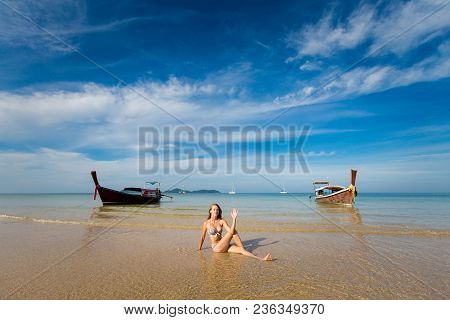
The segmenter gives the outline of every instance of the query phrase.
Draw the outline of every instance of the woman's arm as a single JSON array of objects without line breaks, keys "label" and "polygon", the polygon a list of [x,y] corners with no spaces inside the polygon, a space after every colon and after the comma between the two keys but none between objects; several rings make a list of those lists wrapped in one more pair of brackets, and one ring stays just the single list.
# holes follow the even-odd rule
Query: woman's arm
[{"label": "woman's arm", "polygon": [[[226,228],[224,229],[228,232],[231,232],[231,227],[230,227],[225,219],[221,219],[221,224],[223,228]],[[237,209],[234,208],[233,207],[232,212],[236,212],[236,216],[237,214]]]},{"label": "woman's arm", "polygon": [[207,226],[206,221],[204,221],[202,226],[201,237],[199,241],[198,248],[199,251],[200,249],[201,251],[202,247],[206,234],[207,230]]},{"label": "woman's arm", "polygon": [[231,231],[231,229],[226,220],[224,219],[222,219],[221,222],[222,227],[225,228],[226,231],[229,232]]}]

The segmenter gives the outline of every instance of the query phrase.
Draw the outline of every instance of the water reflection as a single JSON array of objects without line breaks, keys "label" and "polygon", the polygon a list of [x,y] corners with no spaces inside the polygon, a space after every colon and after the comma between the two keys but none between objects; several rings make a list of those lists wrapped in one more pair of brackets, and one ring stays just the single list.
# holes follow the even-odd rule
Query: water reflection
[{"label": "water reflection", "polygon": [[205,249],[198,251],[200,271],[204,282],[202,286],[207,295],[207,299],[233,299],[233,294],[236,295],[245,281],[245,275],[242,271],[241,268],[244,257],[235,254],[223,253],[213,253],[212,250]]},{"label": "water reflection", "polygon": [[357,207],[352,206],[348,206],[337,204],[320,203],[316,203],[316,209],[322,214],[328,217],[333,215],[340,220],[344,220],[345,221],[356,225],[360,225],[362,223],[362,219],[359,211]]},{"label": "water reflection", "polygon": [[110,219],[116,217],[122,217],[127,215],[151,213],[151,209],[157,209],[161,207],[160,204],[152,204],[148,205],[112,205],[104,206],[93,208],[89,219]]}]

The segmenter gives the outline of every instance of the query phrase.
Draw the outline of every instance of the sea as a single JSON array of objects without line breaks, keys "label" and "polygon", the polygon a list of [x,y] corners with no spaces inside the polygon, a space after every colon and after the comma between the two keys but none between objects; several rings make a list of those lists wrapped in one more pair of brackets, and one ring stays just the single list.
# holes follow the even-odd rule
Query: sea
[{"label": "sea", "polygon": [[224,218],[229,217],[230,208],[238,208],[240,219],[255,220],[267,222],[306,224],[327,224],[375,226],[391,226],[409,228],[419,228],[425,230],[450,230],[450,194],[441,194],[359,193],[353,206],[316,204],[310,193],[281,194],[277,193],[243,193],[232,195],[219,193],[187,193],[185,194],[169,194],[172,198],[164,197],[159,204],[142,206],[115,206],[103,207],[99,197],[95,201],[92,194],[0,194],[0,217],[14,219],[29,219],[47,223],[60,223],[66,221],[88,221],[99,212],[131,213],[138,214],[145,219],[145,214],[173,214],[191,216],[207,217],[209,206],[213,203],[218,203],[223,210]]},{"label": "sea", "polygon": [[[6,299],[277,299],[450,299],[450,194],[373,194],[360,192],[353,206],[317,204],[307,193],[289,194],[220,194],[204,193],[171,194],[172,198],[164,197],[159,205],[133,206],[103,206],[99,198],[93,200],[93,194],[0,194],[0,297]],[[271,263],[236,254],[213,253],[207,236],[200,250],[202,224],[212,203],[218,203],[223,210],[223,217],[230,222],[230,209],[238,208],[237,230],[246,249],[260,258],[271,252],[274,259]]]}]

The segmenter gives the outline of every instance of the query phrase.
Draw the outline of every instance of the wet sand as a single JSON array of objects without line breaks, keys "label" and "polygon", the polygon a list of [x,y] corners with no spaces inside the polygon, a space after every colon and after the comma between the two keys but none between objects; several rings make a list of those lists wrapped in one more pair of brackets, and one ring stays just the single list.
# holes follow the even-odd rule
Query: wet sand
[{"label": "wet sand", "polygon": [[214,254],[206,240],[202,251],[196,250],[203,215],[178,216],[176,212],[171,215],[156,215],[122,217],[106,211],[94,212],[92,219],[84,222],[50,221],[4,217],[0,218],[0,298],[5,299],[450,299],[450,237],[448,232],[423,232],[419,230],[397,230],[393,228],[362,227],[351,230],[353,237],[327,225],[317,226],[271,224],[243,219],[238,229],[248,250],[259,256],[271,252],[276,261],[263,262],[236,254]]}]

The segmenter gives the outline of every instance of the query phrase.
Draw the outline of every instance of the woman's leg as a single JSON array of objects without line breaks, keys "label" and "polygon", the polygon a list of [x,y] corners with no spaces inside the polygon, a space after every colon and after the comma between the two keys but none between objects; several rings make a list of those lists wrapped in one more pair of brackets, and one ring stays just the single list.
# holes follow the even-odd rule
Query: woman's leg
[{"label": "woman's leg", "polygon": [[228,249],[233,236],[229,231],[219,242],[218,244],[214,246],[213,251],[215,252],[222,253],[227,252]]},{"label": "woman's leg", "polygon": [[270,253],[268,254],[263,258],[258,257],[250,252],[241,247],[240,247],[233,245],[228,248],[228,252],[233,253],[238,253],[243,255],[261,260],[271,261],[272,259],[272,257]]},{"label": "woman's leg", "polygon": [[234,215],[230,232],[227,232],[225,236],[220,240],[218,244],[214,246],[213,251],[216,252],[222,253],[227,252],[228,248],[230,247],[230,243],[233,237],[235,232],[236,222],[236,218]]},{"label": "woman's leg", "polygon": [[238,233],[236,229],[233,235],[232,240],[235,242],[236,246],[243,248],[244,248],[244,246]]}]

